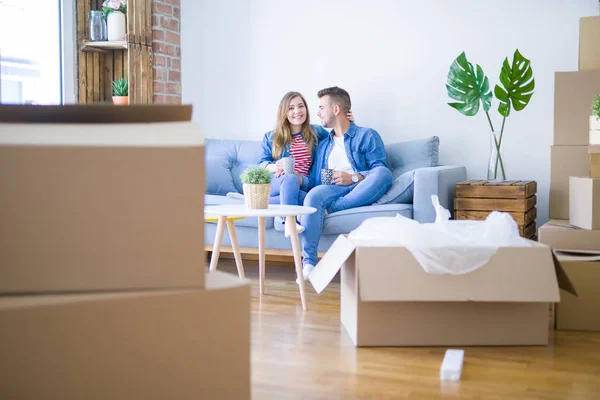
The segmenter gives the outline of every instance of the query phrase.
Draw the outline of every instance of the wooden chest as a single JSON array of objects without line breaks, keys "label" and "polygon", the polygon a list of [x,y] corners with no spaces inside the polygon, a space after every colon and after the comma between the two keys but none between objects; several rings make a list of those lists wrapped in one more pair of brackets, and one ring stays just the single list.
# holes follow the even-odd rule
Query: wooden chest
[{"label": "wooden chest", "polygon": [[537,183],[533,181],[501,181],[473,180],[455,184],[454,215],[455,220],[484,220],[493,211],[507,212],[513,217],[519,228],[520,236],[528,238],[534,238],[536,234],[536,227],[535,220],[537,215],[536,202]]}]

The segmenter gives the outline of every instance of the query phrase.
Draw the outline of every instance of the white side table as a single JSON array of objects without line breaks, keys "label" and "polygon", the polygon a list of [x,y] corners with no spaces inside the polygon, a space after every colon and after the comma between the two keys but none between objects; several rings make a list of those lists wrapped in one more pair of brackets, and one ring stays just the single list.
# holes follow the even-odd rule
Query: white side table
[{"label": "white side table", "polygon": [[289,224],[290,235],[296,271],[298,277],[301,299],[303,310],[307,310],[305,295],[305,283],[303,277],[300,245],[296,225],[296,217],[300,215],[305,215],[315,213],[316,209],[312,207],[284,205],[269,205],[267,209],[250,209],[246,208],[245,204],[210,206],[205,208],[205,213],[208,213],[219,216],[217,230],[212,257],[217,257],[217,260],[211,259],[211,264],[210,271],[216,270],[217,263],[222,236],[228,216],[249,217],[258,217],[259,284],[260,294],[264,294],[265,262],[265,218],[279,216],[286,217],[286,224]]}]

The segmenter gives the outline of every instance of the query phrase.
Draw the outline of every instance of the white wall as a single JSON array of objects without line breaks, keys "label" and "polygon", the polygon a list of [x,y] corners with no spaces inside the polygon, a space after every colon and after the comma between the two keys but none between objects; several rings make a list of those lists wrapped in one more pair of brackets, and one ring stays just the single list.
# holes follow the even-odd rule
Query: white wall
[{"label": "white wall", "polygon": [[[502,61],[508,56],[510,61],[516,48],[531,61],[537,88],[528,107],[508,117],[505,128],[504,155],[508,179],[532,179],[538,182],[538,226],[547,221],[551,146],[553,129],[554,71],[577,71],[579,17],[598,14],[598,0],[506,0],[502,2],[467,0],[456,2],[441,0],[416,1],[402,0],[309,0],[290,2],[278,0],[182,0],[182,74],[183,102],[194,104],[194,115],[207,137],[258,140],[274,125],[278,103],[285,92],[296,89],[307,97],[313,123],[318,123],[316,91],[335,84],[349,91],[357,124],[375,128],[387,143],[438,135],[441,139],[440,163],[466,165],[469,179],[486,178],[489,149],[488,123],[483,111],[474,117],[466,117],[449,107],[445,84],[450,63],[464,50],[471,62],[481,65],[493,86],[497,83]],[[501,119],[494,100],[491,117],[496,129],[500,129]]]}]

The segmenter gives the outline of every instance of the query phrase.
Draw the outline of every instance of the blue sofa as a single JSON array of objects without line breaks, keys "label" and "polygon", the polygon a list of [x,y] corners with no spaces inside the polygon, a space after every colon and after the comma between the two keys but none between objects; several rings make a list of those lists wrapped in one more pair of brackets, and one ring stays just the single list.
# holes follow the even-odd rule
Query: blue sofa
[{"label": "blue sofa", "polygon": [[[346,234],[356,228],[366,219],[372,217],[394,217],[398,214],[423,222],[432,222],[435,218],[435,212],[431,202],[431,195],[438,195],[441,205],[449,210],[453,210],[454,184],[466,179],[466,168],[462,166],[438,166],[439,138],[435,136],[429,138],[390,144],[386,145],[387,160],[394,179],[393,185],[376,204],[346,210],[329,214],[325,217],[323,230],[319,245],[319,252],[325,252],[339,234]],[[206,186],[205,205],[243,203],[239,200],[226,197],[227,192],[237,191],[242,194],[242,185],[238,176],[250,165],[258,162],[261,152],[261,142],[255,141],[207,139],[205,143],[206,175]],[[266,220],[266,249],[291,250],[291,241],[285,237],[283,224],[270,218]],[[239,246],[254,248],[258,247],[257,218],[246,218],[235,222]],[[205,245],[213,245],[216,229],[216,223],[205,223]],[[222,246],[232,246],[226,230]]]}]

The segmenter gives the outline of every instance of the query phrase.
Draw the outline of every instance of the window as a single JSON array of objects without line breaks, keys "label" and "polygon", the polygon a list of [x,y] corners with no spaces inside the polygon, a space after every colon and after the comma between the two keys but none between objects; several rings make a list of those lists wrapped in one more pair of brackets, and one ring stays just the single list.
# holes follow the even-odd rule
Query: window
[{"label": "window", "polygon": [[[72,30],[74,18],[73,8],[74,0],[0,0],[0,101],[5,104],[60,104],[71,98],[65,89],[71,89],[74,84],[63,85],[67,78],[73,81],[73,60],[74,44]],[[73,43],[67,46],[62,45],[66,43]]]}]

